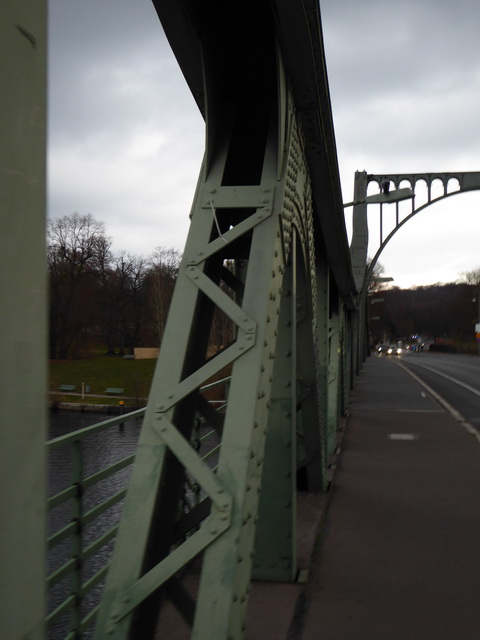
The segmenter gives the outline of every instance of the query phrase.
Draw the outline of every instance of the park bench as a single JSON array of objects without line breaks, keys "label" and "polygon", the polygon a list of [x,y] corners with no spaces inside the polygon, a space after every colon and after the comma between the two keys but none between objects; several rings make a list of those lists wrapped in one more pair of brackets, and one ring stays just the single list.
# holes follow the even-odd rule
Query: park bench
[{"label": "park bench", "polygon": [[123,394],[124,390],[123,388],[114,388],[110,387],[105,390],[106,395],[107,394],[115,395],[119,395]]},{"label": "park bench", "polygon": [[58,389],[59,391],[70,392],[75,391],[75,385],[61,384]]}]

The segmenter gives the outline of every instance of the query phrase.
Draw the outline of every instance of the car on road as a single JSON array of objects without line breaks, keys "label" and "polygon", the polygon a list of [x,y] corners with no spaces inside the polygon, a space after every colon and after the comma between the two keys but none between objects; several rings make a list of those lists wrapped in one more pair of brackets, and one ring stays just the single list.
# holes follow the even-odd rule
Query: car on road
[{"label": "car on road", "polygon": [[396,345],[390,345],[387,350],[386,354],[388,355],[392,355],[397,356],[401,355],[402,350],[401,347],[400,347]]}]

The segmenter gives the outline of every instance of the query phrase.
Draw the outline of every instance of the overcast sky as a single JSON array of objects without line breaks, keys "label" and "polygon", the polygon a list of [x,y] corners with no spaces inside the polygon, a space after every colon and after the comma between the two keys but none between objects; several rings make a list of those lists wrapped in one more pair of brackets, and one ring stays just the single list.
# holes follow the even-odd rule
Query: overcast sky
[{"label": "overcast sky", "polygon": [[[189,214],[204,149],[204,124],[166,40],[150,0],[49,0],[49,216],[58,217],[73,212],[90,213],[105,224],[115,250],[147,256],[159,245],[183,250],[189,225]],[[400,4],[391,0],[321,0],[326,52],[344,202],[353,200],[353,180],[356,169],[376,173],[480,171],[480,41],[478,34],[480,3],[476,0],[407,0]],[[379,259],[387,274],[400,287],[456,281],[464,271],[479,267],[480,192],[456,195],[419,213],[396,234]],[[370,206],[371,256],[378,245],[378,207]],[[346,228],[350,228],[351,209],[347,209]]]}]

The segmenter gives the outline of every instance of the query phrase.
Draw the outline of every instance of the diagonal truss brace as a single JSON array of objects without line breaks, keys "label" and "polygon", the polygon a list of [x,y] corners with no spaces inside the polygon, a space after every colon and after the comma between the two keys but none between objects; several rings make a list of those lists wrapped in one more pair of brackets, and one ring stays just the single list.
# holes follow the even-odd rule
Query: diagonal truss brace
[{"label": "diagonal truss brace", "polygon": [[156,430],[160,438],[173,454],[181,461],[185,468],[195,479],[212,501],[212,511],[203,523],[199,531],[195,533],[173,551],[163,560],[122,593],[122,605],[111,617],[111,622],[116,623],[129,614],[153,592],[170,578],[183,566],[204,550],[230,526],[231,520],[232,498],[223,488],[212,472],[164,414],[157,415],[158,425]]},{"label": "diagonal truss brace", "polygon": [[[186,279],[215,304],[237,327],[236,339],[231,345],[206,362],[181,381],[163,388],[161,395],[156,397],[152,407],[152,434],[156,435],[158,444],[162,445],[173,454],[185,470],[198,484],[211,502],[211,511],[199,528],[148,571],[129,584],[118,590],[112,601],[112,610],[105,620],[104,630],[108,633],[117,633],[117,625],[123,621],[144,601],[231,527],[233,497],[224,488],[221,480],[201,459],[190,443],[172,422],[175,408],[185,398],[197,390],[207,380],[255,346],[256,342],[257,323],[214,282],[203,271],[207,260],[269,218],[272,212],[274,188],[242,187],[236,189],[238,207],[244,209],[252,208],[254,213],[203,247],[187,261],[183,272]],[[220,199],[215,199],[215,205],[226,205],[230,188],[220,189]],[[215,218],[211,200],[202,209],[210,209]]]}]

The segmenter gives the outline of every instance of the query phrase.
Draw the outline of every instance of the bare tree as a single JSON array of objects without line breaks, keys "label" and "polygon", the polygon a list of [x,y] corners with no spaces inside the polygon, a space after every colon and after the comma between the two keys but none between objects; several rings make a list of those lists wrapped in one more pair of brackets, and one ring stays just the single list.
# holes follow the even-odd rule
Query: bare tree
[{"label": "bare tree", "polygon": [[463,272],[460,274],[465,282],[470,285],[473,285],[480,288],[480,267],[477,268],[470,271]]},{"label": "bare tree", "polygon": [[47,232],[47,256],[50,285],[50,357],[64,359],[68,357],[73,344],[87,324],[91,323],[91,315],[94,310],[89,301],[92,297],[92,289],[96,284],[95,273],[99,263],[109,254],[110,240],[106,237],[104,224],[95,220],[91,214],[82,215],[75,213],[49,221]]},{"label": "bare tree", "polygon": [[149,276],[150,302],[152,311],[151,324],[152,328],[151,332],[156,345],[160,346],[166,322],[176,280],[182,256],[178,251],[172,248],[162,247],[157,247],[149,260],[150,267]]},{"label": "bare tree", "polygon": [[117,260],[117,268],[122,272],[121,286],[122,298],[125,302],[124,307],[125,312],[123,318],[123,332],[124,342],[122,346],[121,353],[123,356],[123,347],[128,347],[131,351],[136,346],[140,346],[146,312],[146,307],[148,292],[147,282],[148,266],[148,260],[141,256],[134,256],[127,253],[121,253]]},{"label": "bare tree", "polygon": [[[381,279],[384,272],[384,266],[377,262],[374,267],[372,275],[368,283],[368,293],[373,292],[381,290],[385,286]],[[370,257],[367,261],[366,268],[368,270],[371,264],[372,260]]]},{"label": "bare tree", "polygon": [[114,355],[118,349],[120,355],[137,346],[155,346],[160,344],[182,255],[173,248],[158,247],[150,258],[131,255],[124,251],[114,255],[111,251],[111,240],[106,237],[104,224],[95,220],[91,214],[81,215],[76,212],[50,221],[48,228],[48,263],[50,283],[50,357],[64,359],[76,354],[87,336],[103,337],[108,353]]}]

